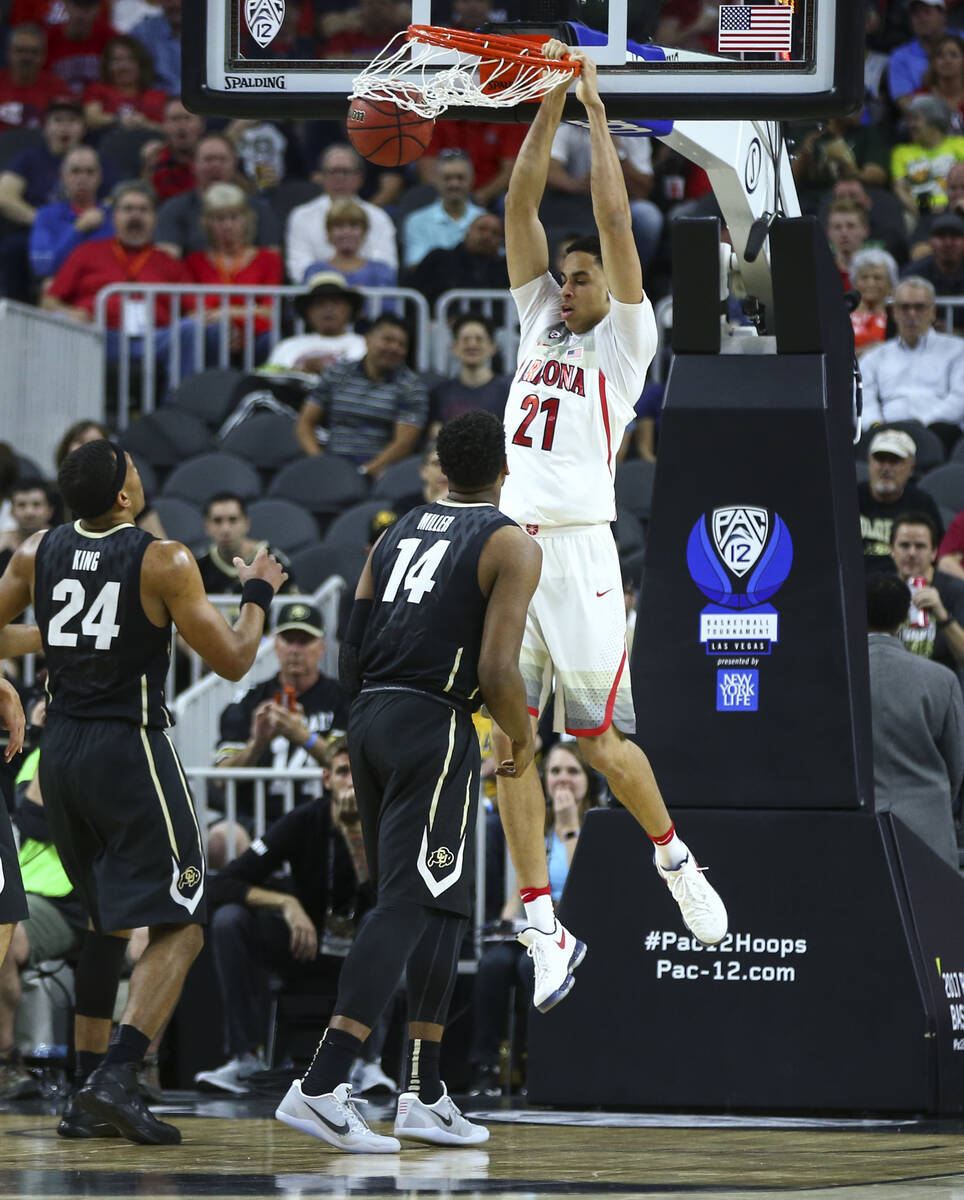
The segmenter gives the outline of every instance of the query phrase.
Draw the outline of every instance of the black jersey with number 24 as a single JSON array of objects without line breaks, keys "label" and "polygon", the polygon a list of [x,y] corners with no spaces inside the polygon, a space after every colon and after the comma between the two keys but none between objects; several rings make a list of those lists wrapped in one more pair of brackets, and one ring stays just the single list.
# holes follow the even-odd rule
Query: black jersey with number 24
[{"label": "black jersey with number 24", "polygon": [[488,538],[500,527],[516,524],[490,504],[466,504],[444,500],[414,509],[389,528],[378,543],[371,561],[374,588],[373,607],[362,643],[360,659],[364,687],[405,686],[447,698],[459,707],[479,707],[478,663],[487,601],[478,584],[478,559]]},{"label": "black jersey with number 24", "polygon": [[59,526],[42,537],[35,558],[35,609],[48,670],[49,713],[80,719],[118,719],[143,727],[162,729],[172,724],[164,702],[164,684],[169,662],[172,626],[154,626],[142,608],[140,594],[142,559],[154,536],[127,523],[101,533],[84,532],[79,522]]}]

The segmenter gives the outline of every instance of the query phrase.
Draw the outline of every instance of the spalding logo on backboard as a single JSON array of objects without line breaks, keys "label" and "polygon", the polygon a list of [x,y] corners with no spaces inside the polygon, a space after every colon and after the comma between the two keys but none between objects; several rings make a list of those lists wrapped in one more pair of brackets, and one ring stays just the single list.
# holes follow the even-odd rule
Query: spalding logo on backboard
[{"label": "spalding logo on backboard", "polygon": [[245,0],[244,10],[246,23],[253,39],[262,48],[267,47],[278,34],[285,16],[285,0]]}]

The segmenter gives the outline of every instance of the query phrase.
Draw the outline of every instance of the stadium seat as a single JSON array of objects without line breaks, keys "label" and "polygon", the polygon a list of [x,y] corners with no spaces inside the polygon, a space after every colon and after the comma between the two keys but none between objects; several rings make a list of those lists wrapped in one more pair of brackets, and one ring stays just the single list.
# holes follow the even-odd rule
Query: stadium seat
[{"label": "stadium seat", "polygon": [[247,511],[251,524],[251,536],[259,540],[264,540],[286,553],[291,554],[319,540],[319,533],[316,521],[304,508],[287,500],[268,498],[253,503]]},{"label": "stadium seat", "polygon": [[916,472],[919,476],[944,463],[946,456],[944,444],[940,437],[924,426],[921,422],[913,420],[902,420],[876,426],[862,435],[857,445],[856,456],[858,461],[867,461],[869,444],[876,434],[887,428],[899,429],[909,433],[914,440],[917,447],[916,462]]},{"label": "stadium seat", "polygon": [[41,479],[45,478],[45,474],[33,460],[21,454],[16,454],[17,466],[17,479],[24,480]]},{"label": "stadium seat", "polygon": [[615,490],[617,509],[623,509],[642,521],[648,521],[651,508],[655,464],[641,459],[635,459],[624,463],[617,467],[615,475]]},{"label": "stadium seat", "polygon": [[43,136],[40,129],[14,127],[0,131],[0,170],[13,158],[23,150],[36,148],[43,145]]},{"label": "stadium seat", "polygon": [[368,544],[371,523],[375,515],[386,507],[384,500],[370,499],[356,504],[336,516],[327,529],[323,542],[327,546],[346,544],[363,547]]},{"label": "stadium seat", "polygon": [[964,438],[960,438],[955,445],[948,459],[948,463],[964,463]]},{"label": "stadium seat", "polygon": [[245,419],[221,440],[220,444],[223,451],[234,454],[262,470],[274,470],[302,455],[302,451],[294,436],[294,422],[287,416],[270,412],[256,412]]},{"label": "stadium seat", "polygon": [[146,142],[157,139],[158,135],[156,129],[115,128],[101,138],[97,147],[101,159],[107,161],[117,169],[119,179],[137,179],[142,175],[141,151]]},{"label": "stadium seat", "polygon": [[194,552],[200,552],[207,544],[208,540],[205,530],[203,513],[193,504],[173,496],[158,498],[153,505],[167,536],[174,540],[182,542]]},{"label": "stadium seat", "polygon": [[300,588],[312,592],[333,575],[339,575],[348,583],[354,582],[360,574],[366,559],[365,549],[346,545],[327,545],[323,544],[304,548],[291,557],[291,567]]},{"label": "stadium seat", "polygon": [[150,463],[135,451],[131,456],[140,476],[145,496],[149,501],[159,491],[159,483],[156,472]]},{"label": "stadium seat", "polygon": [[372,495],[393,502],[407,501],[422,494],[422,481],[419,473],[422,461],[422,454],[411,456],[387,467],[375,484]]},{"label": "stadium seat", "polygon": [[147,413],[130,424],[118,437],[123,448],[144,458],[154,467],[162,469],[174,467],[198,455],[213,450],[214,444],[210,432],[201,420],[188,413],[167,408]]},{"label": "stadium seat", "polygon": [[620,557],[620,562],[622,575],[624,580],[631,580],[638,591],[641,584],[645,567],[645,549],[642,548]]},{"label": "stadium seat", "polygon": [[621,558],[625,556],[644,549],[645,545],[645,534],[639,520],[630,511],[617,507],[617,516],[613,526],[613,530],[619,553]]},{"label": "stadium seat", "polygon": [[235,392],[238,384],[245,376],[245,372],[234,368],[214,368],[190,375],[181,381],[165,403],[166,410],[173,408],[188,412],[201,420],[212,430],[218,429],[233,409],[235,402]]},{"label": "stadium seat", "polygon": [[350,462],[330,455],[320,455],[291,463],[281,469],[268,490],[270,496],[291,500],[318,516],[331,516],[368,497],[366,482]]},{"label": "stadium seat", "polygon": [[260,497],[262,488],[257,471],[249,464],[233,455],[219,452],[201,454],[177,467],[167,479],[162,490],[164,496],[175,496],[195,504],[203,510],[210,498],[220,492],[232,492],[249,501]]},{"label": "stadium seat", "polygon": [[964,509],[964,462],[950,462],[931,471],[920,480],[920,487],[930,494],[940,507],[951,509],[956,513]]}]

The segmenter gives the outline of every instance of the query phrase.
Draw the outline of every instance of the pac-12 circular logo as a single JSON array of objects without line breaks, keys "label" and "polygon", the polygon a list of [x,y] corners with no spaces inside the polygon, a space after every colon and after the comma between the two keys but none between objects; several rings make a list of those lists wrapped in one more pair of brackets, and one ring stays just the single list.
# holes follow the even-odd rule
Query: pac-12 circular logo
[{"label": "pac-12 circular logo", "polygon": [[775,513],[761,507],[732,505],[713,509],[709,515],[702,514],[691,529],[687,545],[687,565],[693,582],[708,599],[726,608],[741,610],[762,604],[777,592],[789,575],[793,559],[793,543],[785,522]]}]

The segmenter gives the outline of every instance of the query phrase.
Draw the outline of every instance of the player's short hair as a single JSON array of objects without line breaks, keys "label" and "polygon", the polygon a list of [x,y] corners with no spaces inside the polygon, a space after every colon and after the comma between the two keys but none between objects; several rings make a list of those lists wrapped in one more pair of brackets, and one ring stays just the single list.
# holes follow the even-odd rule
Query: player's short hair
[{"label": "player's short hair", "polygon": [[443,426],[438,435],[436,446],[441,468],[449,481],[451,490],[475,491],[494,483],[502,470],[505,460],[505,437],[502,422],[490,412],[474,410],[457,417]]},{"label": "player's short hair", "polygon": [[105,504],[105,499],[109,494],[118,470],[117,458],[112,443],[104,439],[97,439],[84,444],[68,454],[58,469],[57,483],[65,504],[73,513],[81,517],[95,518],[109,512],[116,502],[116,493]]},{"label": "player's short hair", "polygon": [[868,630],[875,632],[889,632],[898,628],[907,617],[911,597],[907,583],[896,576],[878,572],[872,572],[866,576],[866,601]]},{"label": "player's short hair", "polygon": [[238,504],[242,515],[247,516],[247,508],[245,500],[239,495],[231,491],[221,491],[212,496],[207,502],[204,509],[204,514],[205,518],[209,518],[212,507],[216,504],[227,502],[234,502]]},{"label": "player's short hair", "polygon": [[331,740],[327,748],[327,755],[328,763],[330,766],[336,756],[349,754],[349,748],[347,736],[342,735]]},{"label": "player's short hair", "polygon": [[590,255],[602,266],[602,257],[601,244],[598,236],[588,235],[574,239],[568,246],[566,250],[567,256],[573,253],[586,253]]},{"label": "player's short hair", "polygon": [[932,547],[936,549],[940,540],[937,526],[932,516],[924,511],[906,511],[897,515],[892,522],[890,542],[892,547],[895,543],[898,527],[906,525],[916,525],[925,526],[929,530]]}]

